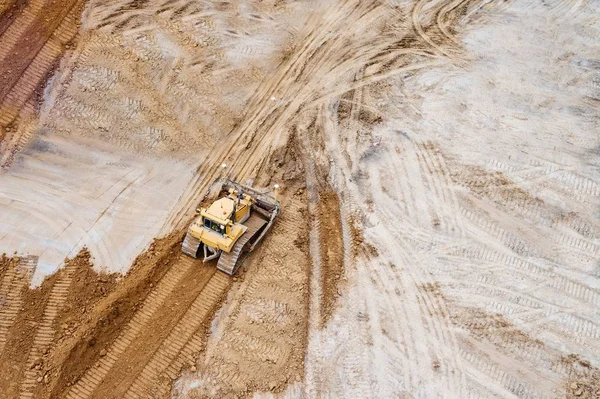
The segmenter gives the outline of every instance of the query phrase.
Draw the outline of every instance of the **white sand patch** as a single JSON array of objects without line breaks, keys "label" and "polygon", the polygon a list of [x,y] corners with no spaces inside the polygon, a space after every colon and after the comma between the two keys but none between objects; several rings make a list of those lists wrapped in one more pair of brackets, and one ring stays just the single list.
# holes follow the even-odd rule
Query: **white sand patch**
[{"label": "white sand patch", "polygon": [[32,284],[39,285],[44,277],[53,273],[62,265],[65,258],[74,256],[85,245],[93,255],[95,268],[109,272],[126,272],[134,259],[158,233],[188,181],[192,178],[192,168],[189,162],[127,155],[101,150],[103,145],[70,141],[50,133],[39,136],[32,146],[18,157],[13,167],[0,175],[0,221],[0,252],[15,252],[19,255],[36,255],[40,257]]}]

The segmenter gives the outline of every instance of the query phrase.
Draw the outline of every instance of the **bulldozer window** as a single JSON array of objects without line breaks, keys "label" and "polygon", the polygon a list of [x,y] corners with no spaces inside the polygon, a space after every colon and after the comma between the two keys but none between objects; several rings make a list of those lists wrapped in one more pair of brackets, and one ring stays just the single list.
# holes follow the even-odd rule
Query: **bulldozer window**
[{"label": "bulldozer window", "polygon": [[205,218],[204,219],[204,226],[212,230],[221,234],[224,234],[224,229],[221,228],[220,224],[214,222],[209,219]]}]

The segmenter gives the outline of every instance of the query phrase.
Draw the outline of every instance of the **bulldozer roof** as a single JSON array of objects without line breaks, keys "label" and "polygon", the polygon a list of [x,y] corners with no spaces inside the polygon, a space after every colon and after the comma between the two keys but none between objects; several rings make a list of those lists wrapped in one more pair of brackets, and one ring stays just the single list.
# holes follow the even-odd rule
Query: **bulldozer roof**
[{"label": "bulldozer roof", "polygon": [[230,198],[224,197],[217,200],[206,209],[206,215],[209,217],[213,217],[219,220],[229,220],[234,209],[234,201]]}]

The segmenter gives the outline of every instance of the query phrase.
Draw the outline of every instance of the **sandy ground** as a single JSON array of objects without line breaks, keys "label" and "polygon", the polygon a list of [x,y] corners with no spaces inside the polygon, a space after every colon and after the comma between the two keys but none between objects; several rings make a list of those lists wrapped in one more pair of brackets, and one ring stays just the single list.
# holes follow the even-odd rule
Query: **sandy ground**
[{"label": "sandy ground", "polygon": [[[600,175],[598,170],[600,74],[596,38],[600,36],[599,6],[593,2],[359,1],[279,2],[99,1],[87,2],[76,44],[70,47],[47,86],[40,113],[26,94],[16,110],[1,109],[13,119],[2,141],[0,250],[22,256],[0,260],[0,360],[11,368],[0,381],[8,397],[366,397],[504,397],[508,398],[599,397],[600,279]],[[230,177],[262,187],[281,184],[282,213],[270,235],[246,260],[240,274],[233,279],[180,255],[181,234],[225,161]],[[133,265],[127,275],[98,275],[90,269],[124,273]],[[0,35],[0,51],[11,39]],[[8,74],[11,83],[29,80]],[[34,18],[42,2],[30,6]],[[85,303],[83,314],[71,303]]]},{"label": "sandy ground", "polygon": [[40,132],[34,143],[19,158],[12,168],[0,176],[2,186],[0,216],[3,222],[0,226],[0,252],[37,255],[39,259],[32,285],[39,285],[45,276],[53,274],[67,257],[74,257],[85,245],[94,256],[96,267],[109,273],[127,270],[135,258],[157,235],[169,213],[169,206],[173,206],[193,172],[190,162],[162,159],[151,159],[104,151],[100,143],[77,143],[60,136],[46,135]]},{"label": "sandy ground", "polygon": [[[83,25],[77,46],[61,64],[59,72],[48,84],[39,123],[29,119],[10,130],[19,133],[7,138],[3,161],[10,162],[12,167],[0,176],[3,185],[2,200],[7,205],[0,211],[4,220],[0,241],[0,251],[22,255],[33,254],[40,256],[40,266],[36,271],[34,285],[58,269],[65,257],[74,256],[85,245],[95,258],[95,266],[101,270],[126,272],[133,260],[156,236],[171,233],[171,227],[164,224],[168,216],[180,208],[176,204],[199,163],[220,134],[231,129],[245,102],[266,70],[278,62],[282,54],[270,55],[274,48],[280,50],[284,47],[286,34],[280,39],[265,37],[265,31],[272,28],[268,13],[262,13],[259,25],[253,19],[240,21],[234,10],[209,7],[201,13],[190,5],[186,18],[173,19],[173,15],[182,5],[173,4],[165,9],[151,3],[141,12],[133,5],[108,5],[101,2],[89,2],[83,15]],[[35,135],[40,136],[35,142],[29,138],[29,149],[14,161],[10,145]],[[256,34],[248,39],[227,28],[230,24],[237,29],[249,29]],[[290,21],[284,13],[281,23],[291,29],[302,21]],[[37,212],[25,218],[24,211],[34,208]],[[212,70],[218,71],[209,79],[202,76]],[[223,32],[218,35],[211,34],[220,25]],[[117,37],[110,32],[115,28],[122,34]],[[185,193],[196,201],[198,193]],[[23,180],[40,182],[23,185]],[[160,7],[162,12],[151,19]]]},{"label": "sandy ground", "polygon": [[[364,221],[365,238],[379,250],[379,257],[347,266],[350,284],[331,323],[322,331],[312,330],[307,358],[307,396],[327,392],[346,397],[494,397],[564,397],[564,380],[574,371],[568,355],[583,359],[597,367],[599,356],[598,278],[599,240],[598,121],[597,53],[591,45],[600,27],[592,12],[558,3],[548,6],[514,3],[499,11],[486,14],[465,29],[463,51],[441,67],[428,69],[401,80],[390,80],[386,90],[366,90],[348,98],[353,106],[370,107],[386,120],[374,129],[363,129],[359,121],[336,123],[335,102],[322,110],[335,184],[342,196],[347,219],[357,211]],[[363,143],[347,139],[363,135]]]}]

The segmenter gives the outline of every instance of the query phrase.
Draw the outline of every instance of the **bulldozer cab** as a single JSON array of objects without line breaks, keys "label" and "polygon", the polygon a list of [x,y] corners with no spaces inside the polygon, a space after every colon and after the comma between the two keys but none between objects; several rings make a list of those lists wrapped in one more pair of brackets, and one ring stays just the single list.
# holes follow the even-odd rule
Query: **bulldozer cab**
[{"label": "bulldozer cab", "polygon": [[203,223],[204,227],[221,234],[225,234],[226,230],[225,226],[206,217],[203,217]]},{"label": "bulldozer cab", "polygon": [[204,254],[203,263],[218,258],[217,268],[228,274],[234,274],[239,266],[238,260],[243,253],[251,252],[262,239],[271,226],[279,210],[279,202],[267,195],[255,189],[230,181],[218,182],[221,189],[219,193],[220,197],[206,208],[197,209],[199,216],[190,226],[182,244],[182,251],[195,259]]}]

